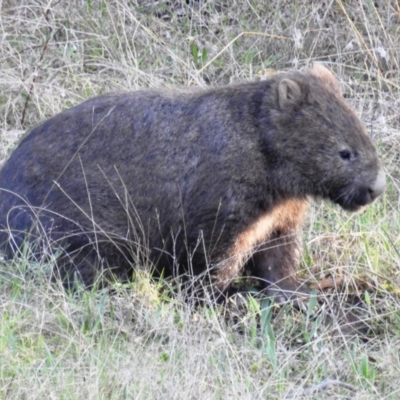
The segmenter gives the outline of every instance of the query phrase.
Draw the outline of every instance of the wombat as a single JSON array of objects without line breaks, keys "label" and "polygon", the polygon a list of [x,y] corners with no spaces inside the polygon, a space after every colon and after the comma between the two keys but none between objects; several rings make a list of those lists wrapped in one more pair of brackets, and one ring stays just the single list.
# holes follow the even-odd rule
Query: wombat
[{"label": "wombat", "polygon": [[157,272],[167,275],[184,273],[193,278],[202,275],[208,276],[216,293],[224,293],[245,269],[262,282],[262,289],[271,294],[295,292],[299,287],[296,275],[300,252],[298,234],[310,197],[327,198],[349,211],[354,211],[374,201],[385,190],[385,178],[374,146],[359,119],[341,95],[336,78],[323,66],[317,64],[304,71],[276,74],[267,80],[205,89],[185,90],[144,90],[135,92],[102,95],[60,113],[34,129],[20,142],[0,172],[0,223],[2,230],[0,239],[7,254],[24,251],[26,242],[32,244],[31,257],[44,257],[54,263],[58,275],[68,284],[78,277],[87,285],[92,285],[100,271],[110,271],[126,279],[137,264],[151,262]]}]

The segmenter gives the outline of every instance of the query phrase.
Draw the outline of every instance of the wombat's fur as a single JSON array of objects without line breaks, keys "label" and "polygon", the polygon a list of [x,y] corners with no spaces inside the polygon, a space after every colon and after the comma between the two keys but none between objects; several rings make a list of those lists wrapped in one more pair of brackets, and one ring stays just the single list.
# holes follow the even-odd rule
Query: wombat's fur
[{"label": "wombat's fur", "polygon": [[295,275],[299,259],[299,245],[296,236],[307,208],[308,196],[327,198],[352,211],[370,203],[384,191],[385,181],[376,150],[359,119],[343,98],[333,75],[320,64],[301,72],[278,74],[265,81],[192,91],[151,90],[99,96],[57,115],[33,130],[22,140],[2,169],[0,175],[0,224],[4,230],[0,239],[13,252],[20,248],[28,233],[29,242],[36,244],[36,254],[58,253],[57,267],[66,282],[75,274],[90,286],[99,270],[113,267],[117,273],[128,274],[136,261],[144,262],[145,252],[160,273],[188,273],[190,277],[206,273],[211,276],[214,289],[224,292],[245,267],[264,282],[264,288],[294,291],[298,286]]}]

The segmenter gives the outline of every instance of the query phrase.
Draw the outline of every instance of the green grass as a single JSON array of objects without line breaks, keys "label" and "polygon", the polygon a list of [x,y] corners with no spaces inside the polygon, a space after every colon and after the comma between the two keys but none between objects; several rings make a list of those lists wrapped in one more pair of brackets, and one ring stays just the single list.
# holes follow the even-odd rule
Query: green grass
[{"label": "green grass", "polygon": [[[289,304],[278,306],[259,296],[237,297],[224,306],[208,304],[194,308],[181,293],[172,292],[165,281],[154,282],[146,272],[137,273],[131,284],[115,283],[108,288],[88,291],[80,288],[71,294],[47,280],[49,265],[37,265],[24,260],[0,264],[0,399],[269,399],[298,398],[333,399],[398,399],[400,395],[400,306],[399,298],[400,232],[399,204],[400,105],[400,2],[392,1],[321,2],[274,0],[231,1],[217,0],[155,2],[134,0],[51,2],[40,0],[0,1],[0,157],[3,161],[23,133],[45,119],[92,96],[109,91],[152,87],[217,85],[248,79],[262,79],[270,70],[297,69],[315,61],[323,62],[337,74],[346,97],[358,112],[376,143],[387,175],[388,187],[385,195],[361,214],[351,215],[328,203],[314,202],[303,232],[304,249],[301,275],[330,280],[338,286],[310,299],[300,312]],[[342,382],[328,387],[319,386],[327,380]]]}]

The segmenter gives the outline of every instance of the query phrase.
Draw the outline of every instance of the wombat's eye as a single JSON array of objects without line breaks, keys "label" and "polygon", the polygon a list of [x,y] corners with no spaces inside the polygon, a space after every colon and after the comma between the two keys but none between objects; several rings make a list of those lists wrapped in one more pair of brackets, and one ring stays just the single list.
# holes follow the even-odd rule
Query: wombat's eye
[{"label": "wombat's eye", "polygon": [[351,152],[347,150],[344,150],[339,152],[340,157],[344,160],[350,160],[351,158]]}]

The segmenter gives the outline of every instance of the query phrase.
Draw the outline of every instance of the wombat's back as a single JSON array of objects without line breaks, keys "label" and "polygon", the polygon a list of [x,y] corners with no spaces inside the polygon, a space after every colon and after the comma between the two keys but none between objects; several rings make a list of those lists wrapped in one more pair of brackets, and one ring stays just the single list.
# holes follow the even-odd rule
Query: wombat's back
[{"label": "wombat's back", "polygon": [[[2,242],[7,242],[11,231],[11,250],[15,251],[25,239],[25,233],[30,232],[30,242],[35,238],[53,248],[65,247],[69,257],[83,248],[93,247],[90,263],[96,263],[95,259],[105,259],[112,264],[124,264],[132,259],[127,252],[137,253],[132,247],[152,248],[151,259],[166,258],[170,266],[181,257],[186,258],[187,247],[195,247],[201,231],[209,242],[212,228],[218,219],[222,221],[229,216],[229,209],[219,210],[221,201],[232,195],[231,184],[242,167],[237,164],[237,159],[256,146],[243,137],[243,129],[230,114],[232,98],[211,92],[186,93],[143,91],[133,93],[104,95],[85,102],[55,116],[30,132],[19,144],[0,172],[0,226],[4,227]],[[118,250],[110,242],[116,244],[118,249],[129,247],[117,257]],[[249,179],[253,180],[252,173],[254,166],[249,167]],[[44,244],[39,244],[38,251],[42,254]],[[223,243],[220,248],[226,248],[230,243]]]}]

